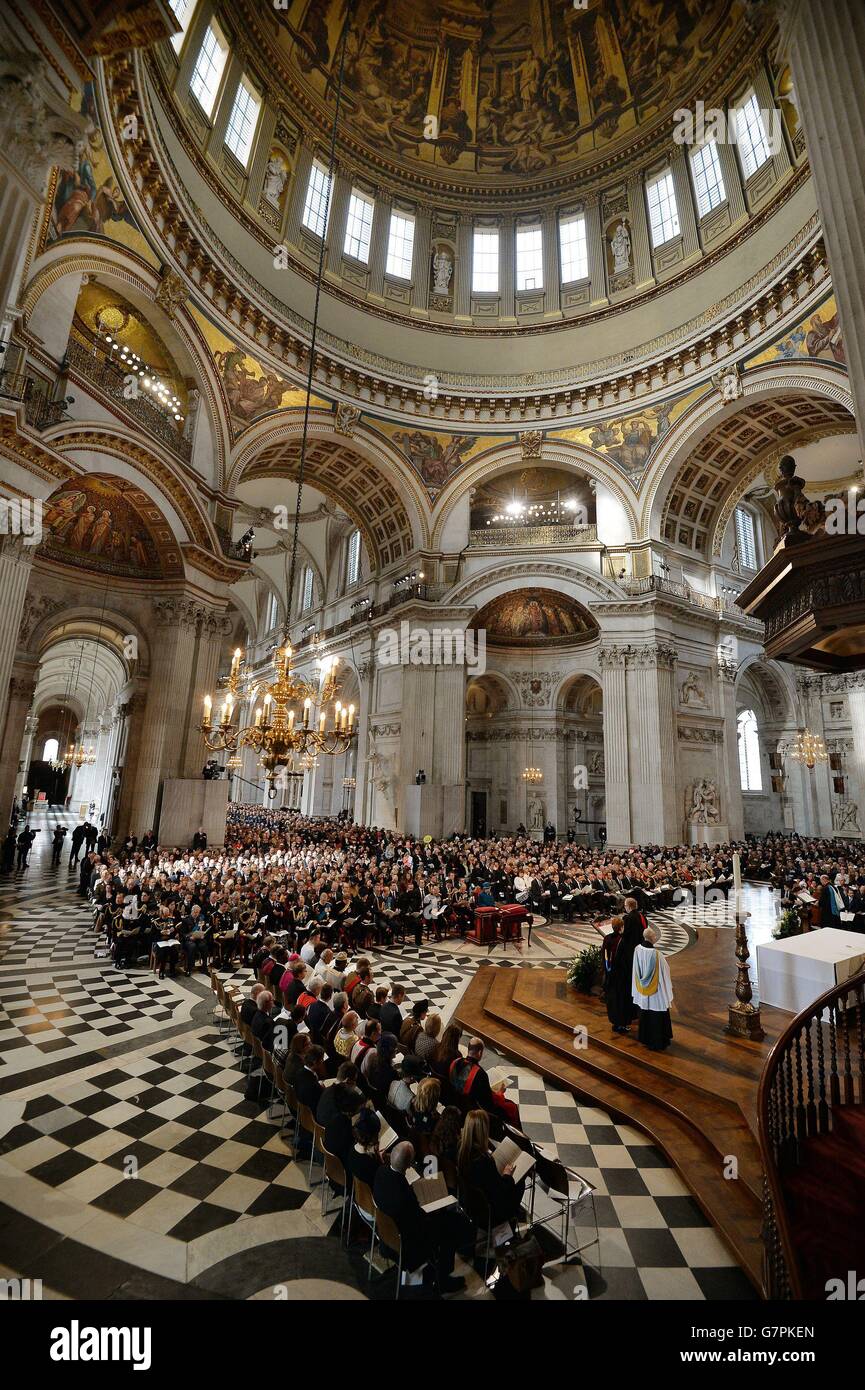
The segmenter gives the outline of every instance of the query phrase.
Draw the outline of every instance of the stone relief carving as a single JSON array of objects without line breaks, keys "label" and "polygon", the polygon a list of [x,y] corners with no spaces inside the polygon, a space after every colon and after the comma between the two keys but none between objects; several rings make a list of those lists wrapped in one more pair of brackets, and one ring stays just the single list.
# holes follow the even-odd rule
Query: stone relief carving
[{"label": "stone relief carving", "polygon": [[724,403],[728,403],[740,398],[743,394],[743,385],[741,377],[741,370],[739,364],[730,364],[712,376],[711,381],[718,391]]},{"label": "stone relief carving", "polygon": [[859,819],[858,804],[846,799],[842,799],[832,804],[832,827],[834,831],[861,833]]},{"label": "stone relief carving", "polygon": [[19,630],[19,642],[26,644],[36,626],[44,619],[51,616],[63,607],[62,603],[46,594],[35,595],[25,594],[23,610]]},{"label": "stone relief carving", "polygon": [[708,704],[706,691],[697,672],[691,669],[680,687],[680,705],[687,707],[706,708]]},{"label": "stone relief carving", "polygon": [[543,430],[534,429],[523,432],[519,435],[523,459],[540,459],[544,435]]},{"label": "stone relief carving", "polygon": [[694,782],[686,794],[686,818],[691,824],[700,825],[718,824],[720,817],[718,791],[714,781],[704,778]]},{"label": "stone relief carving", "polygon": [[174,319],[177,312],[187,299],[187,289],[185,281],[177,274],[167,267],[163,265],[160,280],[154,296],[155,302],[164,309],[170,319]]},{"label": "stone relief carving", "polygon": [[513,672],[513,677],[518,686],[521,700],[524,707],[531,708],[550,706],[554,686],[561,678],[561,672],[525,671]]},{"label": "stone relief carving", "polygon": [[336,410],[335,430],[339,433],[347,437],[351,438],[362,414],[362,410],[358,407],[345,402],[338,402]]},{"label": "stone relief carving", "polygon": [[678,739],[683,742],[702,744],[723,744],[724,740],[723,730],[719,728],[705,728],[700,726],[678,725]]},{"label": "stone relief carving", "polygon": [[602,647],[599,652],[599,661],[602,669],[621,668],[635,668],[656,666],[670,669],[677,661],[678,653],[676,649],[664,644],[637,646],[629,644],[624,646],[614,645]]}]

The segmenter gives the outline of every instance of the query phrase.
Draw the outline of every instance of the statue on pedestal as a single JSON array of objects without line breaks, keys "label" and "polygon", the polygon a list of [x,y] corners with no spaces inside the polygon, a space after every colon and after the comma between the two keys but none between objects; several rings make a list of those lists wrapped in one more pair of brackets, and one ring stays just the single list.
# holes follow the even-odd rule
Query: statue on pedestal
[{"label": "statue on pedestal", "polygon": [[782,532],[783,539],[789,543],[805,540],[808,536],[801,530],[801,519],[803,498],[804,480],[796,474],[796,463],[792,456],[788,455],[781,458],[779,465],[779,474],[774,484],[774,489],[778,499],[775,505],[774,511]]}]

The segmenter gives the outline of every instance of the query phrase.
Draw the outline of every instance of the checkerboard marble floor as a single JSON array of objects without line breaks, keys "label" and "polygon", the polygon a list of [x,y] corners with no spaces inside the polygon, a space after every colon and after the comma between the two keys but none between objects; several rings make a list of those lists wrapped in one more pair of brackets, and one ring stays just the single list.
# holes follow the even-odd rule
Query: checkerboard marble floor
[{"label": "checkerboard marble floor", "polygon": [[[229,1041],[213,1022],[211,997],[202,977],[161,982],[141,968],[127,974],[94,959],[89,913],[66,887],[65,877],[47,894],[38,866],[26,881],[0,887],[0,937],[7,950],[0,962],[0,1139],[0,1266],[43,1279],[47,1291],[61,1297],[273,1297],[273,1283],[287,1284],[288,1297],[393,1297],[393,1278],[366,1280],[362,1240],[345,1250],[339,1242],[337,1216],[321,1214],[320,1188],[309,1189],[305,1165],[296,1164],[274,1118],[244,1097],[245,1084]],[[750,1285],[675,1173],[645,1136],[527,1071],[488,1054],[489,1065],[507,1065],[526,1134],[594,1184],[599,1237],[572,1266],[547,1266],[540,1299],[751,1299]],[[376,952],[376,980],[406,985],[410,998],[426,997],[447,1019],[478,963],[442,945]],[[479,1270],[459,1264],[469,1298],[490,1298]],[[45,954],[58,940],[72,941],[73,962],[52,962]],[[688,928],[665,922],[664,946],[675,951]],[[251,983],[248,970],[222,972],[241,986]],[[39,959],[26,960],[28,937]],[[539,1194],[536,1215],[549,1214]],[[38,1248],[41,1268],[31,1267]]]}]

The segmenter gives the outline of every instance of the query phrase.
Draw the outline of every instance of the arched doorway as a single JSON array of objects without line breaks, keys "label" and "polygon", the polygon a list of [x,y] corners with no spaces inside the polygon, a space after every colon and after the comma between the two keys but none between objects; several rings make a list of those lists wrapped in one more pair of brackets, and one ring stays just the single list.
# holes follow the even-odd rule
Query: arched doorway
[{"label": "arched doorway", "polygon": [[581,673],[566,680],[559,693],[559,717],[564,747],[563,784],[563,802],[567,807],[567,826],[579,843],[597,844],[606,841],[605,764],[603,726],[603,691],[599,682],[591,675]]}]

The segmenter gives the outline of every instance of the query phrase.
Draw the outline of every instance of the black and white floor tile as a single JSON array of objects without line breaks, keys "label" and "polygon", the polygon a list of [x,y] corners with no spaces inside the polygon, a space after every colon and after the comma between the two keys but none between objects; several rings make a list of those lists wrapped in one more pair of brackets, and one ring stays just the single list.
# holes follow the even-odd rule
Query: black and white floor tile
[{"label": "black and white floor tile", "polygon": [[[309,1189],[306,1166],[294,1162],[279,1121],[244,1097],[245,1083],[228,1039],[212,1021],[212,1000],[203,975],[161,982],[144,968],[125,973],[94,957],[90,915],[59,875],[36,859],[19,881],[0,880],[0,1191],[0,1269],[42,1278],[47,1297],[294,1298],[392,1298],[393,1277],[367,1281],[363,1239],[344,1249],[333,1212],[322,1218],[320,1188]],[[744,1299],[754,1297],[747,1280],[660,1152],[640,1132],[577,1100],[531,1072],[505,1063],[517,1082],[513,1090],[526,1134],[579,1172],[594,1186],[599,1239],[571,1266],[548,1266],[537,1298]],[[376,952],[375,979],[405,985],[411,998],[425,997],[447,1018],[479,962],[444,943]],[[663,948],[674,952],[690,940],[687,924],[663,921]],[[489,1298],[479,1270],[458,1264],[467,1281],[466,1297]],[[542,959],[492,953],[499,966],[554,964],[548,949]],[[564,940],[561,960],[574,956],[579,923]],[[251,982],[248,969],[222,972],[241,987]],[[535,1215],[548,1215],[540,1195]],[[598,937],[587,927],[586,945]]]}]

